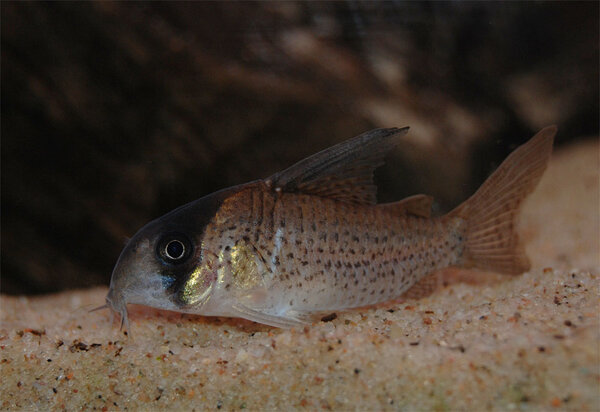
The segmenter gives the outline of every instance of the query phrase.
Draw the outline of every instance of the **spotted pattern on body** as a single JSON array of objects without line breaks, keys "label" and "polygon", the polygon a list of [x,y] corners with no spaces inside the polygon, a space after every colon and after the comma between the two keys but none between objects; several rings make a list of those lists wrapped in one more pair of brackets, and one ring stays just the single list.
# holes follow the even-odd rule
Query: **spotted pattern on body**
[{"label": "spotted pattern on body", "polygon": [[354,204],[302,194],[271,193],[258,184],[240,192],[226,201],[205,233],[205,244],[218,245],[213,254],[222,256],[219,263],[220,279],[227,290],[240,295],[258,288],[263,290],[261,308],[282,311],[287,307],[302,311],[334,310],[340,308],[364,306],[399,296],[426,274],[459,261],[462,251],[461,219],[428,219],[394,213],[389,209]]}]

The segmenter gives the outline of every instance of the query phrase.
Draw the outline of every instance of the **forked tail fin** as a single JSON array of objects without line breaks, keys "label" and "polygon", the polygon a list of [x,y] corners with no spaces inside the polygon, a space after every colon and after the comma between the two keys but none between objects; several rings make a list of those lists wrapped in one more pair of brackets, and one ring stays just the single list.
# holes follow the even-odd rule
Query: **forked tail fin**
[{"label": "forked tail fin", "polygon": [[499,167],[470,198],[449,213],[447,217],[461,217],[466,221],[465,244],[462,265],[509,274],[519,274],[529,269],[530,264],[516,233],[516,220],[523,201],[536,187],[547,166],[551,154],[554,137],[557,131],[556,126],[550,126],[543,129],[526,143],[519,147],[507,157]]}]

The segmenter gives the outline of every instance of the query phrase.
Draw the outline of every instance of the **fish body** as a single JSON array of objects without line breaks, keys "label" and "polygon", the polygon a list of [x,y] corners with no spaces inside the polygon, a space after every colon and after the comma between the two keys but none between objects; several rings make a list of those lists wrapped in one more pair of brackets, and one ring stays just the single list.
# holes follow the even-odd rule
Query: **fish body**
[{"label": "fish body", "polygon": [[233,297],[232,305],[250,299],[247,306],[252,307],[257,303],[269,313],[286,313],[290,311],[302,313],[342,309],[373,304],[399,296],[420,278],[434,270],[452,265],[459,261],[461,253],[461,218],[429,219],[408,215],[399,207],[398,213],[391,208],[347,203],[303,194],[274,193],[262,182],[245,187],[226,200],[216,216],[214,224],[208,226],[204,236],[208,252],[217,258],[217,286],[224,290],[215,291],[221,300]]},{"label": "fish body", "polygon": [[372,173],[406,129],[380,129],[369,132],[319,153],[269,178],[222,190],[179,208],[145,226],[129,241],[113,271],[107,304],[127,321],[127,304],[132,303],[202,315],[240,317],[279,327],[289,327],[310,322],[313,313],[371,305],[398,297],[423,282],[437,270],[451,266],[477,267],[509,274],[522,273],[529,266],[514,229],[519,207],[540,179],[550,155],[555,128],[551,127],[543,130],[513,153],[470,199],[445,216],[430,217],[431,197],[419,194],[394,203],[376,204]]}]

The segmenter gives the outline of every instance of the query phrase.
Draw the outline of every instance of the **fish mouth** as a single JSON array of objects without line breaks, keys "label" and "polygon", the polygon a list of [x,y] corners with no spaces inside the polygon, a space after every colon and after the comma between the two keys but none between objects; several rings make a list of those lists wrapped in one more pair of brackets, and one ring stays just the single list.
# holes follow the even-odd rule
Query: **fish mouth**
[{"label": "fish mouth", "polygon": [[112,311],[113,315],[117,312],[121,318],[120,329],[130,331],[127,304],[136,304],[158,309],[171,310],[179,310],[179,307],[175,305],[170,297],[171,293],[164,288],[164,276],[152,270],[146,271],[142,270],[135,272],[129,271],[127,265],[121,266],[118,264],[114,271],[108,293],[105,298],[106,304]]}]

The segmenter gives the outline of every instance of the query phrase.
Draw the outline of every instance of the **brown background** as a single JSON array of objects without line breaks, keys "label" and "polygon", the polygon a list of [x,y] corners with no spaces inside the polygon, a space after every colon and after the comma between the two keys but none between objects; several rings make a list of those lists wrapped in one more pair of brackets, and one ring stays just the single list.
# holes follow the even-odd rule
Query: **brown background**
[{"label": "brown background", "polygon": [[598,134],[598,2],[456,3],[373,3],[351,2],[321,3],[67,3],[1,3],[2,100],[2,194],[2,293],[41,293],[108,283],[112,267],[126,239],[143,224],[177,206],[225,186],[264,177],[320,149],[375,127],[411,126],[410,138],[378,174],[381,201],[423,192],[436,196],[438,211],[447,210],[470,194],[510,150],[547,124],[559,125],[558,145],[577,138]]}]

